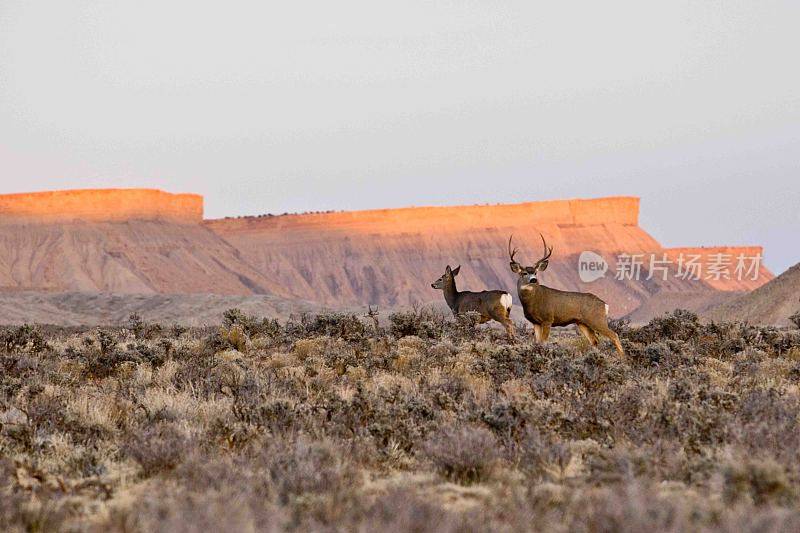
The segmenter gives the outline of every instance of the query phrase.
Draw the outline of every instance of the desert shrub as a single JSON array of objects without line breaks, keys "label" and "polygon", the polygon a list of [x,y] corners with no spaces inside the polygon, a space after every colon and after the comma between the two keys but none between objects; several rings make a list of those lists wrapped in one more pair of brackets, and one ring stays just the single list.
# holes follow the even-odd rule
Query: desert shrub
[{"label": "desert shrub", "polygon": [[88,378],[102,379],[114,375],[120,365],[126,362],[136,362],[141,361],[141,357],[135,352],[131,351],[119,351],[115,349],[108,349],[108,351],[103,351],[97,352],[91,351],[80,356],[84,363],[83,375]]},{"label": "desert shrub", "polygon": [[136,338],[145,339],[151,339],[159,335],[162,331],[162,326],[157,323],[148,323],[137,313],[132,313],[129,317],[124,328],[133,333]]},{"label": "desert shrub", "polygon": [[238,324],[234,324],[226,328],[224,327],[220,329],[220,335],[227,343],[232,348],[243,353],[247,351],[247,347],[250,339],[243,327]]},{"label": "desert shrub", "polygon": [[[675,399],[665,400],[656,405],[648,415],[644,422],[643,429],[638,436],[634,436],[636,442],[653,442],[658,439],[680,439],[683,443],[686,451],[692,453],[701,453],[705,447],[718,445],[729,439],[730,433],[731,414],[715,405],[713,401],[705,399],[691,388],[685,396],[685,401]],[[672,392],[674,398],[680,397],[678,393]],[[677,389],[682,391],[686,389]]]},{"label": "desert shrub", "polygon": [[449,426],[430,436],[422,448],[422,453],[446,479],[463,484],[470,484],[487,480],[498,457],[498,442],[489,430],[480,427],[464,426]]},{"label": "desert shrub", "polygon": [[355,314],[331,313],[316,315],[310,322],[307,327],[308,333],[312,335],[323,335],[336,338],[340,338],[350,342],[358,341],[364,339],[367,333],[367,329],[363,322]]},{"label": "desert shrub", "polygon": [[327,440],[313,441],[301,436],[296,440],[284,440],[274,441],[266,446],[261,457],[277,501],[282,504],[287,505],[292,509],[292,521],[296,526],[314,520],[326,525],[341,518],[352,504],[352,498],[362,481],[348,451]]},{"label": "desert shrub", "polygon": [[672,353],[668,345],[664,342],[652,342],[647,345],[644,350],[644,358],[651,364],[657,364],[667,359]]},{"label": "desert shrub", "polygon": [[203,356],[210,357],[220,352],[231,350],[235,350],[243,353],[247,352],[250,341],[250,337],[247,333],[247,329],[236,322],[226,326],[221,326],[215,331],[208,334],[203,340]]},{"label": "desert shrub", "polygon": [[360,317],[344,314],[294,317],[282,324],[230,312],[224,325],[145,331],[146,323],[96,329],[35,327],[49,346],[34,354],[31,330],[0,329],[21,340],[0,348],[0,530],[188,530],[225,528],[328,531],[387,529],[536,531],[685,530],[796,530],[800,522],[797,506],[800,483],[800,334],[799,330],[732,323],[700,324],[681,312],[659,318],[641,329],[618,324],[629,357],[621,360],[606,347],[581,347],[574,332],[555,331],[548,345],[536,344],[526,335],[509,345],[501,328],[475,327],[468,321],[417,308],[381,328],[363,327]]},{"label": "desert shrub", "polygon": [[125,327],[139,337],[145,329],[146,325],[142,317],[137,313],[132,313],[129,317]]},{"label": "desert shrub", "polygon": [[467,383],[459,376],[451,374],[443,374],[435,384],[426,383],[426,388],[430,393],[435,404],[440,410],[456,411],[459,407],[468,390]]},{"label": "desert shrub", "polygon": [[573,356],[559,354],[549,362],[545,371],[536,375],[533,380],[535,389],[548,396],[554,396],[562,393],[567,390],[574,394],[589,391],[603,390],[609,387],[620,385],[625,380],[624,367],[616,358],[611,358],[593,349],[577,359]]},{"label": "desert shrub", "polygon": [[29,389],[30,397],[26,405],[25,413],[30,424],[36,429],[42,429],[50,431],[54,431],[65,426],[66,417],[65,416],[66,406],[64,398],[60,396],[55,396],[41,393],[35,389]]},{"label": "desert shrub", "polygon": [[608,326],[622,338],[628,337],[631,331],[630,320],[623,318],[618,319],[608,319]]},{"label": "desert shrub", "polygon": [[574,503],[565,525],[567,531],[629,532],[648,531],[692,531],[692,519],[697,517],[701,513],[689,514],[689,508],[685,507],[681,502],[662,494],[655,488],[636,480],[631,480],[622,484],[606,487],[597,491],[581,494]]},{"label": "desert shrub", "polygon": [[184,326],[177,323],[173,323],[169,328],[169,334],[168,332],[169,337],[176,340],[182,337],[189,329]]},{"label": "desert shrub", "polygon": [[800,328],[800,311],[798,311],[790,316],[789,319],[795,326],[795,327]]},{"label": "desert shrub", "polygon": [[432,429],[435,416],[435,410],[432,403],[428,399],[406,394],[396,388],[383,394],[376,402],[366,427],[368,434],[376,441],[382,452],[393,446],[409,453],[423,441]]},{"label": "desert shrub", "polygon": [[751,453],[768,453],[790,463],[796,463],[800,458],[800,403],[796,397],[784,395],[774,389],[753,389],[742,394],[737,406],[738,423],[733,430],[733,439]]},{"label": "desert shrub", "polygon": [[731,503],[748,496],[757,505],[762,505],[770,503],[785,504],[789,503],[794,499],[795,495],[790,482],[783,468],[772,460],[745,459],[747,460],[731,462],[724,471],[724,497]]},{"label": "desert shrub", "polygon": [[31,498],[19,493],[10,493],[0,498],[0,529],[11,532],[16,531],[25,531],[32,532],[65,530],[70,509],[67,503],[56,497],[49,498],[44,500]]},{"label": "desert shrub", "polygon": [[233,308],[223,312],[223,322],[222,326],[226,329],[230,329],[234,326],[239,326],[246,335],[250,338],[254,338],[258,336],[264,336],[272,338],[281,337],[285,334],[284,329],[276,319],[264,318],[258,318],[247,314],[237,308]]},{"label": "desert shrub", "polygon": [[449,511],[427,498],[416,493],[413,489],[404,487],[394,487],[386,493],[379,496],[362,512],[355,513],[351,516],[346,529],[356,531],[404,531],[413,532],[434,531],[448,533],[471,531],[482,521],[475,511],[462,514]]},{"label": "desert shrub", "polygon": [[563,476],[572,457],[572,452],[568,443],[553,434],[541,431],[535,428],[528,428],[521,439],[515,451],[515,458],[520,468],[529,475],[539,479],[556,479]]},{"label": "desert shrub", "polygon": [[444,317],[427,308],[421,308],[408,311],[398,312],[392,313],[389,317],[391,334],[397,338],[408,336],[415,336],[427,339],[437,339],[441,338],[443,331]]},{"label": "desert shrub", "polygon": [[[278,531],[283,529],[287,517],[273,504],[264,500],[263,495],[248,484],[241,471],[217,471],[219,478],[229,482],[222,487],[206,484],[186,484],[175,488],[160,486],[136,496],[129,508],[112,508],[108,528],[114,531],[126,532],[131,531],[191,532],[196,531]],[[201,463],[192,463],[196,469],[202,470],[205,465]]]},{"label": "desert shrub", "polygon": [[560,354],[567,355],[560,348],[547,346],[539,344],[526,344],[522,345],[503,345],[491,348],[486,355],[475,360],[472,366],[473,371],[488,375],[497,384],[528,375],[541,373],[547,366],[551,358]]},{"label": "desert shrub", "polygon": [[47,344],[39,328],[33,325],[25,324],[15,328],[3,329],[0,333],[0,340],[8,353],[21,352],[29,352],[37,355],[47,349]]},{"label": "desert shrub", "polygon": [[144,476],[148,477],[171,470],[177,466],[192,446],[191,440],[183,434],[172,424],[161,422],[155,425],[133,430],[128,436],[121,449],[124,454],[137,462],[142,469]]},{"label": "desert shrub", "polygon": [[254,403],[243,401],[242,395],[237,395],[233,408],[233,412],[236,418],[241,421],[259,428],[267,429],[274,434],[284,433],[298,426],[302,426],[302,414],[297,412],[293,403],[284,399],[266,400],[262,398],[260,402]]},{"label": "desert shrub", "polygon": [[526,418],[523,412],[515,405],[506,401],[499,401],[481,413],[481,420],[501,437],[512,438],[521,433],[526,423]]},{"label": "desert shrub", "polygon": [[481,314],[470,310],[469,312],[457,314],[454,318],[453,326],[451,329],[456,333],[456,337],[461,338],[471,338],[474,334],[476,329],[480,323]]},{"label": "desert shrub", "polygon": [[257,327],[255,318],[246,314],[237,308],[232,308],[227,310],[223,314],[223,327],[230,328],[235,325],[237,325],[249,332],[255,333],[254,329]]},{"label": "desert shrub", "polygon": [[646,325],[640,328],[633,328],[628,331],[623,330],[623,334],[631,340],[635,342],[650,343],[660,340],[665,339],[689,341],[695,338],[699,334],[701,327],[698,315],[690,311],[678,309],[672,312],[653,319]]},{"label": "desert shrub", "polygon": [[714,323],[706,325],[703,329],[702,334],[695,342],[694,345],[697,351],[701,353],[724,359],[729,358],[744,350],[749,346],[754,347],[758,345],[756,331],[752,328],[747,328],[740,324],[724,323]]}]

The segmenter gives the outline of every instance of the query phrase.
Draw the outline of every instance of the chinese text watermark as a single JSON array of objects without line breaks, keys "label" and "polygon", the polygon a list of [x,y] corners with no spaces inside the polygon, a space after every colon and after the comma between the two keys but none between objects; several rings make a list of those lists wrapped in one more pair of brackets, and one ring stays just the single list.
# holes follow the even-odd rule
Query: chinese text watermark
[{"label": "chinese text watermark", "polygon": [[[684,280],[709,281],[732,280],[757,280],[761,271],[762,255],[733,254],[719,252],[705,255],[682,253],[673,258],[665,252],[646,254],[633,254],[621,253],[616,256],[614,278],[618,280],[644,280],[659,279],[665,281],[671,277]],[[592,251],[585,251],[580,254],[578,261],[578,271],[581,281],[588,283],[604,277],[610,266],[602,256]]]}]

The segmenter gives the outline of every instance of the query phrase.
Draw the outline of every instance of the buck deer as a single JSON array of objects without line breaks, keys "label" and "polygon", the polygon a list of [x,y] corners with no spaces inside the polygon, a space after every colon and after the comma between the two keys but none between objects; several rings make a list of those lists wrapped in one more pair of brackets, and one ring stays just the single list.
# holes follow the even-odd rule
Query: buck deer
[{"label": "buck deer", "polygon": [[596,295],[588,293],[563,291],[540,285],[537,278],[538,273],[546,269],[553,250],[552,246],[548,248],[544,238],[541,234],[544,250],[543,256],[532,266],[523,267],[514,259],[517,249],[512,249],[512,235],[509,239],[508,249],[511,270],[518,275],[517,288],[524,315],[533,325],[535,337],[538,342],[547,342],[551,326],[564,326],[575,324],[583,336],[595,347],[598,343],[597,335],[603,335],[612,341],[620,354],[625,355],[618,336],[608,325],[608,305]]},{"label": "buck deer", "polygon": [[515,336],[513,323],[510,318],[512,303],[512,296],[508,292],[497,290],[474,292],[467,291],[459,292],[456,287],[455,278],[460,270],[460,265],[454,269],[447,265],[445,272],[441,277],[431,284],[432,288],[443,290],[445,299],[454,315],[470,312],[476,312],[480,315],[479,323],[484,323],[490,320],[495,320],[503,325],[508,335],[509,339],[513,340]]}]

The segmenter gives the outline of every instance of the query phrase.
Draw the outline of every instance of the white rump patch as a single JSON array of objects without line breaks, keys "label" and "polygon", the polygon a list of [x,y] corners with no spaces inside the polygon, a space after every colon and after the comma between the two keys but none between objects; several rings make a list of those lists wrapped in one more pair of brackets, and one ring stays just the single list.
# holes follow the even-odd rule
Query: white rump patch
[{"label": "white rump patch", "polygon": [[501,303],[505,308],[510,310],[512,306],[512,297],[509,293],[505,293],[500,297],[500,301]]},{"label": "white rump patch", "polygon": [[605,313],[607,317],[608,315],[609,309],[609,305],[607,304],[605,304]]}]

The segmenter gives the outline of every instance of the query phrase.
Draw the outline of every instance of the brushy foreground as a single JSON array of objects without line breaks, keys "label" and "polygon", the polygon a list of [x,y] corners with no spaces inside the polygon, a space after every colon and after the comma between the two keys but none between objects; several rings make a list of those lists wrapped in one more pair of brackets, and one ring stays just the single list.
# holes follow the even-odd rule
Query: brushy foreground
[{"label": "brushy foreground", "polygon": [[548,345],[535,345],[529,332],[520,331],[523,341],[510,345],[501,330],[475,327],[469,316],[455,321],[424,310],[392,315],[382,324],[351,315],[322,315],[281,322],[251,318],[231,309],[219,328],[185,329],[146,323],[134,316],[124,327],[81,331],[28,327],[3,329],[0,340],[0,530],[223,531],[289,530],[432,531],[703,531],[799,531],[800,522],[800,331],[734,324],[701,325],[693,314],[677,311],[638,329],[615,323],[629,357],[621,360],[608,345],[591,349],[571,330],[560,331]]}]

